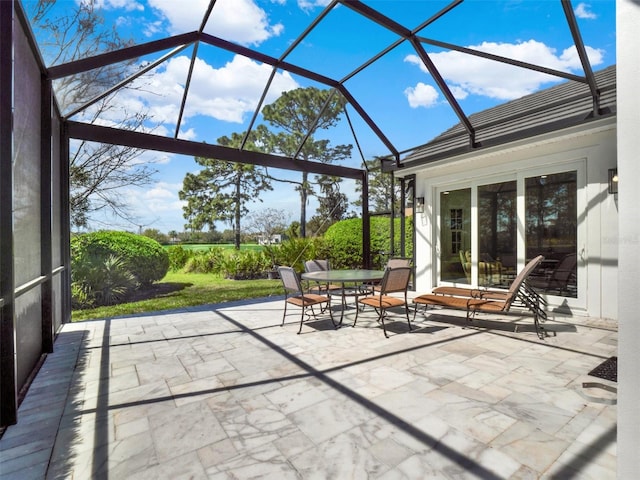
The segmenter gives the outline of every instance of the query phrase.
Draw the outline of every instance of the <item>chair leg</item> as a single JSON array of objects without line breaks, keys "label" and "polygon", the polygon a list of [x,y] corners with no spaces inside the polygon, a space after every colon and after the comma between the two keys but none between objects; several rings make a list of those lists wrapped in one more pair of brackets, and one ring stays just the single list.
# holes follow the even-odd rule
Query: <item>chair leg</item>
[{"label": "chair leg", "polygon": [[404,299],[404,303],[405,315],[407,319],[409,329],[409,333],[412,329],[411,322],[409,316],[409,307],[407,301],[407,296],[405,291]]},{"label": "chair leg", "polygon": [[466,315],[467,323],[470,324],[472,323],[475,318],[476,310],[474,309],[467,308]]},{"label": "chair leg", "polygon": [[[384,334],[386,338],[389,338],[386,329],[384,318],[386,315],[386,310],[382,308],[380,308],[378,322],[382,324]],[[376,312],[378,312],[378,310],[376,307]]]},{"label": "chair leg", "polygon": [[336,324],[333,317],[333,313],[331,307],[331,296],[327,293],[328,300],[326,304],[321,305],[321,313],[324,313],[328,308],[330,319],[335,329],[339,328],[339,324]]},{"label": "chair leg", "polygon": [[283,317],[281,325],[281,327],[284,326],[285,320],[287,309],[287,303],[285,298],[285,305],[284,310]]},{"label": "chair leg", "polygon": [[[358,304],[358,299],[356,296],[356,314],[353,322],[352,327],[355,327],[358,317],[358,314],[360,310],[360,308]],[[364,308],[364,303],[363,305],[363,310]]]},{"label": "chair leg", "polygon": [[300,334],[302,329],[304,318],[305,313],[305,309],[304,304],[303,305],[301,308],[301,314],[299,330],[298,330],[297,334]]},{"label": "chair leg", "polygon": [[412,329],[411,321],[409,317],[409,309],[407,304],[405,302],[405,307],[404,305],[405,310],[405,314],[407,319],[409,330],[410,333]]}]

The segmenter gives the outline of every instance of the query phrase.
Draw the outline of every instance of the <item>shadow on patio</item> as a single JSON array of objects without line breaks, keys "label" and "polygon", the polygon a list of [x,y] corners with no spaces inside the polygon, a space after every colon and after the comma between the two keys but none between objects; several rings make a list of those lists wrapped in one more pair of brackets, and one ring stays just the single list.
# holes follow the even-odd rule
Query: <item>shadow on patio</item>
[{"label": "shadow on patio", "polygon": [[437,313],[418,317],[415,330],[408,334],[406,322],[389,322],[390,339],[385,339],[372,311],[359,314],[358,326],[329,329],[324,321],[306,323],[299,336],[295,320],[281,328],[282,299],[225,304],[65,325],[56,343],[56,352],[48,357],[19,411],[19,424],[8,428],[0,442],[2,478],[192,478],[541,478],[616,478],[616,406],[587,400],[580,391],[589,371],[616,353],[617,332],[599,322],[547,321],[547,328],[557,333],[541,342],[531,328],[520,329],[518,334],[484,316],[479,329],[467,327],[459,316]]}]

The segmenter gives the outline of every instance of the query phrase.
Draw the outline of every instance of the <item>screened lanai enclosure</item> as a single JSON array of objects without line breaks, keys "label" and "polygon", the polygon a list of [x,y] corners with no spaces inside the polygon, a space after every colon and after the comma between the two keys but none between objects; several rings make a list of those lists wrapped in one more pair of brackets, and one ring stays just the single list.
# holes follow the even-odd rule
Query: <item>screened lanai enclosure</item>
[{"label": "screened lanai enclosure", "polygon": [[[308,17],[307,28],[258,47],[255,40],[234,37],[221,22],[234,2],[210,0],[200,12],[194,3],[186,24],[174,27],[172,36],[146,41],[144,36],[134,37],[126,46],[108,51],[82,53],[81,45],[69,45],[78,55],[51,63],[47,39],[39,37],[29,18],[36,2],[4,0],[0,2],[0,396],[0,427],[16,423],[20,398],[44,356],[53,350],[57,330],[71,318],[70,283],[70,230],[69,181],[70,153],[78,142],[105,143],[192,157],[196,156],[250,164],[281,170],[326,175],[362,182],[363,259],[370,261],[367,161],[376,159],[384,171],[392,175],[405,168],[405,160],[438,132],[429,132],[429,110],[413,111],[411,116],[394,115],[394,97],[379,72],[405,68],[409,57],[448,105],[446,117],[465,131],[466,141],[461,150],[472,152],[542,133],[539,129],[523,129],[485,143],[477,134],[476,128],[434,59],[436,52],[457,52],[462,62],[475,58],[490,65],[507,65],[517,71],[532,72],[583,85],[591,95],[594,116],[612,114],[600,106],[600,92],[570,0],[553,2],[553,11],[566,25],[565,35],[580,60],[581,73],[574,73],[453,43],[447,31],[475,28],[461,20],[471,12],[488,8],[480,2],[408,2],[402,13],[388,13],[390,1],[334,0]],[[341,123],[329,136],[355,146],[352,157],[337,163],[324,163],[303,159],[304,144],[318,134],[313,127],[300,133],[298,147],[289,155],[253,151],[247,144],[250,133],[260,124],[262,108],[286,90],[301,86],[325,89],[346,102]],[[246,134],[238,149],[218,145],[216,139],[232,133],[216,122],[196,141],[191,138],[189,119],[208,115],[198,108],[225,109],[215,88],[205,93],[194,87],[208,71],[202,69],[205,55],[222,64],[238,63],[247,70],[243,81],[261,81],[259,96],[241,99],[247,104],[241,123],[226,128],[240,129]],[[497,219],[509,218],[513,186],[507,183],[480,191],[480,201],[487,203],[487,216],[480,219],[487,232],[485,250],[501,257],[505,270],[516,267],[499,245],[509,243],[515,225]],[[168,115],[162,119],[149,118],[134,127],[122,121],[120,106],[135,99],[142,109],[148,109],[155,75],[166,75],[168,71],[179,78],[173,92],[152,92],[163,99]],[[404,219],[414,215],[414,176],[397,176],[401,194],[401,228],[405,228]],[[419,136],[391,136],[389,126],[399,123],[425,126]],[[344,53],[340,58],[326,58],[321,41],[329,31]],[[468,193],[458,192],[448,198],[450,215],[466,207]],[[465,251],[462,236],[450,235],[449,249]],[[110,67],[124,64],[126,75],[108,76]],[[424,164],[446,158],[446,150],[420,160]],[[444,276],[465,275],[457,266],[441,271]],[[451,217],[449,229],[464,231],[465,224]],[[70,87],[83,91],[70,102],[64,95]],[[531,232],[536,233],[536,213],[531,205]],[[557,182],[570,186],[571,178],[557,178]],[[575,238],[559,233],[568,246]],[[544,30],[545,16],[534,20]],[[493,273],[489,270],[483,273],[487,282]],[[349,23],[350,29],[336,28]],[[286,17],[276,20],[286,25]],[[576,124],[590,119],[574,119]]]}]

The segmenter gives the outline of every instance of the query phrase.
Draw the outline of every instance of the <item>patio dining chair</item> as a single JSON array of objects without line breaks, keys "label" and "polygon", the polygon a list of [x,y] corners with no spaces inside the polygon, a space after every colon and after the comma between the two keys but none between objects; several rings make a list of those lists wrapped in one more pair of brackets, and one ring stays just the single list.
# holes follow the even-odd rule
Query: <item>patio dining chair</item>
[{"label": "patio dining chair", "polygon": [[281,327],[284,325],[287,312],[287,306],[292,305],[301,308],[300,325],[297,334],[301,333],[305,315],[318,319],[314,310],[315,305],[322,307],[322,312],[328,309],[330,318],[334,328],[337,326],[333,319],[333,316],[330,304],[330,296],[313,293],[304,291],[299,277],[297,273],[292,267],[284,266],[278,266],[278,272],[280,277],[285,291],[285,303]]},{"label": "patio dining chair", "polygon": [[[412,262],[411,258],[405,257],[392,257],[389,258],[385,267],[386,268],[411,267]],[[361,285],[361,290],[365,292],[375,293],[381,291],[381,280],[379,281],[371,282]]]},{"label": "patio dining chair", "polygon": [[[323,259],[316,259],[312,260],[304,261],[304,266],[305,272],[326,271],[330,270],[330,264],[329,260]],[[342,289],[341,285],[332,284],[325,282],[313,282],[313,284],[310,283],[308,288],[310,292],[321,294],[328,293],[331,291],[338,291]]]},{"label": "patio dining chair", "polygon": [[[380,286],[380,291],[357,299],[358,303],[370,306],[374,308],[378,315],[378,321],[382,324],[384,335],[388,338],[387,332],[384,320],[387,316],[387,310],[396,307],[404,307],[405,313],[409,328],[411,331],[411,325],[407,300],[407,291],[412,271],[411,267],[406,266],[394,268],[386,268]],[[353,325],[355,327],[360,309],[358,307]],[[403,294],[400,296],[392,296],[393,292]]]}]

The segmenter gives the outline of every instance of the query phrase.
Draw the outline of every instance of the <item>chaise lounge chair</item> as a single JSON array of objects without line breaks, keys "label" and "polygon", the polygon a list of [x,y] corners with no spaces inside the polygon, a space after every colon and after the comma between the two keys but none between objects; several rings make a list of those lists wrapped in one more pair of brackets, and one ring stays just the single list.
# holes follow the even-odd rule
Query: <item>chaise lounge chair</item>
[{"label": "chaise lounge chair", "polygon": [[508,290],[498,290],[474,289],[454,287],[438,287],[429,294],[424,294],[414,298],[413,301],[416,306],[414,317],[417,312],[418,305],[424,305],[427,309],[429,305],[462,310],[466,310],[467,321],[472,321],[477,312],[494,313],[507,313],[514,302],[519,301],[533,313],[536,332],[540,340],[544,338],[543,328],[539,324],[539,317],[546,318],[543,310],[540,305],[541,298],[525,286],[525,280],[542,261],[544,257],[540,255],[528,262],[512,283]]},{"label": "chaise lounge chair", "polygon": [[564,256],[553,271],[548,277],[539,278],[532,278],[528,280],[527,284],[537,290],[540,290],[546,293],[569,294],[576,289],[577,257],[577,253],[572,253]]}]

